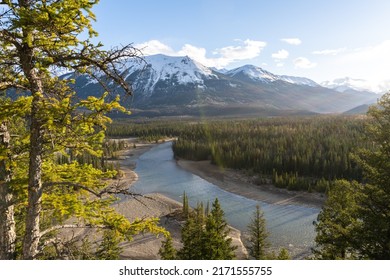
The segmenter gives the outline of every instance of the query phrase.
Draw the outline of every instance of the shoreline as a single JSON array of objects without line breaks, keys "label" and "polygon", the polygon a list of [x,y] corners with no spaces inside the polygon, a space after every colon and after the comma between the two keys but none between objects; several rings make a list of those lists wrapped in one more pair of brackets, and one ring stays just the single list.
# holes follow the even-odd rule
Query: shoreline
[{"label": "shoreline", "polygon": [[185,170],[198,176],[226,191],[245,197],[249,199],[261,201],[270,204],[286,205],[291,204],[320,209],[325,201],[325,194],[293,191],[289,191],[285,189],[279,189],[270,184],[264,185],[256,185],[251,182],[251,178],[239,171],[227,168],[221,168],[210,163],[210,161],[193,161],[181,159],[177,159],[176,161],[179,166]]},{"label": "shoreline", "polygon": [[[159,193],[153,193],[142,196],[137,199],[123,199],[114,205],[114,208],[132,222],[136,218],[145,218],[156,217],[160,219],[160,225],[170,232],[173,240],[174,248],[181,248],[181,229],[182,225],[175,215],[182,207],[182,203],[167,197]],[[130,139],[114,139],[128,141],[129,148],[119,152],[118,159],[112,161],[119,164],[122,177],[119,179],[121,186],[131,187],[138,180],[138,176],[134,170],[136,167],[136,162],[140,156],[155,146],[162,143],[138,143],[134,137]],[[121,244],[123,251],[120,259],[148,260],[155,259],[159,259],[158,251],[164,238],[161,236],[157,237],[152,234],[137,234],[131,242],[125,242]],[[237,259],[247,259],[248,253],[242,241],[242,231],[229,226],[230,230],[229,236],[233,239],[233,245],[237,246],[236,253]],[[131,147],[135,142],[136,148]]]}]

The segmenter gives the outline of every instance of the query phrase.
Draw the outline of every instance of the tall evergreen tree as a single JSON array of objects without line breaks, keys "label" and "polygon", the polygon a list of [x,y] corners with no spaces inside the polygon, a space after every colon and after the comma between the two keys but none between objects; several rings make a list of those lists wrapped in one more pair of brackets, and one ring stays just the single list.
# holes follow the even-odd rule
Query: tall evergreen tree
[{"label": "tall evergreen tree", "polygon": [[[82,74],[99,81],[109,91],[108,83],[119,86],[126,94],[131,94],[131,89],[121,76],[119,68],[124,59],[137,57],[138,53],[132,46],[103,51],[101,43],[93,44],[90,40],[98,34],[91,28],[95,17],[91,10],[98,1],[94,0],[11,0],[0,2],[1,21],[0,30],[0,91],[21,90],[29,97],[21,97],[15,101],[2,102],[0,110],[0,121],[3,136],[0,140],[0,174],[2,182],[0,196],[0,228],[1,232],[0,245],[0,258],[14,258],[16,254],[14,245],[15,233],[14,220],[12,207],[18,206],[24,221],[23,237],[19,237],[22,249],[20,258],[33,259],[50,243],[48,237],[60,228],[71,227],[109,227],[129,238],[135,232],[148,228],[159,231],[155,220],[148,220],[146,224],[141,221],[132,224],[123,217],[113,212],[109,205],[115,200],[113,195],[117,190],[102,183],[102,179],[113,177],[113,173],[96,170],[89,166],[73,162],[61,165],[55,165],[55,155],[70,150],[76,155],[85,152],[100,156],[106,125],[110,120],[105,115],[112,110],[125,111],[119,103],[119,97],[109,97],[107,92],[99,97],[89,97],[84,100],[75,98],[75,92],[71,85],[74,80],[61,80],[56,73],[64,71],[74,71],[75,75]],[[16,140],[12,143],[7,143],[7,126],[15,115],[23,117],[26,121],[28,137]],[[14,176],[12,168],[23,166],[19,158],[13,157],[14,162],[9,162],[7,155],[16,144],[21,147],[22,154],[28,156],[28,163],[22,175]],[[76,217],[77,224],[63,225],[64,221],[71,216]],[[10,179],[18,184],[7,184]],[[9,185],[13,185],[15,189],[10,190]],[[10,199],[11,194],[19,196]],[[81,41],[80,36],[88,37]],[[12,205],[16,200],[19,205]]]},{"label": "tall evergreen tree", "polygon": [[121,249],[119,245],[120,241],[115,231],[111,230],[105,230],[103,234],[102,242],[100,244],[98,248],[96,253],[97,257],[97,259],[106,260],[118,260],[122,251],[122,247]]},{"label": "tall evergreen tree", "polygon": [[204,241],[203,243],[204,233],[204,218],[203,207],[199,204],[189,215],[182,229],[182,235],[181,239],[183,246],[178,253],[178,258],[185,260],[198,260],[205,259],[203,253]]},{"label": "tall evergreen tree", "polygon": [[184,205],[182,207],[183,215],[186,219],[187,218],[189,217],[189,208],[188,195],[187,197],[185,190],[183,193],[183,200],[182,204]]},{"label": "tall evergreen tree", "polygon": [[234,251],[236,247],[232,245],[232,239],[228,235],[230,231],[224,217],[224,212],[219,203],[218,199],[216,198],[213,204],[209,215],[207,216],[206,221],[204,233],[203,250],[203,258],[209,260],[230,260],[235,258],[235,254]]},{"label": "tall evergreen tree", "polygon": [[357,202],[359,206],[357,215],[362,224],[358,242],[355,242],[355,249],[361,251],[362,257],[372,259],[390,259],[390,91],[382,96],[378,103],[378,106],[372,106],[368,112],[370,121],[366,128],[368,140],[372,141],[376,147],[376,150],[361,150],[356,156],[357,163],[362,167],[366,182],[360,189],[360,194],[357,198]]},{"label": "tall evergreen tree", "polygon": [[171,236],[170,235],[165,239],[167,240],[163,241],[161,246],[159,250],[159,254],[162,260],[173,260],[177,259],[177,251],[173,246],[173,241]]},{"label": "tall evergreen tree", "polygon": [[368,141],[369,139],[376,149],[364,149],[357,152],[354,157],[357,163],[362,167],[365,180],[364,184],[352,183],[340,181],[330,191],[326,204],[319,215],[316,225],[317,235],[316,240],[317,246],[315,250],[316,256],[320,258],[331,259],[357,258],[362,259],[390,259],[390,130],[390,93],[386,93],[378,102],[379,106],[371,107],[368,113],[369,123],[366,128]]},{"label": "tall evergreen tree", "polygon": [[350,182],[343,180],[336,181],[334,187],[329,191],[327,200],[324,205],[314,224],[316,229],[317,234],[315,239],[316,243],[316,248],[312,249],[317,259],[336,259],[357,258],[358,254],[353,247],[354,240],[357,236],[361,223],[358,218],[358,206],[356,201],[360,185],[355,182],[350,183]]},{"label": "tall evergreen tree", "polygon": [[249,241],[249,245],[248,247],[250,256],[257,260],[266,259],[266,250],[269,246],[269,243],[267,241],[268,233],[266,227],[266,222],[262,211],[259,205],[256,205],[256,209],[253,214],[250,224],[248,225]]}]

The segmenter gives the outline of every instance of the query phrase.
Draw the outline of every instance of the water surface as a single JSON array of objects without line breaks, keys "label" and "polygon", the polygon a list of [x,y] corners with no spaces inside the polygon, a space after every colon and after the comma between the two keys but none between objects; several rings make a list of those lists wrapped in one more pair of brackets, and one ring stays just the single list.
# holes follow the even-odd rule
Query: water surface
[{"label": "water surface", "polygon": [[172,143],[168,142],[156,146],[142,155],[137,161],[137,166],[135,171],[140,178],[134,186],[134,190],[143,194],[158,192],[163,194],[171,198],[181,202],[184,190],[188,196],[191,206],[195,207],[198,202],[203,201],[205,205],[208,201],[212,203],[217,196],[224,210],[227,221],[234,227],[244,231],[249,223],[255,208],[256,204],[260,204],[267,221],[267,227],[270,233],[269,240],[272,244],[272,247],[285,247],[289,249],[295,257],[300,257],[308,255],[312,246],[315,235],[313,223],[319,213],[319,209],[296,205],[283,205],[269,204],[262,201],[253,200],[225,191],[203,179],[181,168],[174,159],[171,147]]}]

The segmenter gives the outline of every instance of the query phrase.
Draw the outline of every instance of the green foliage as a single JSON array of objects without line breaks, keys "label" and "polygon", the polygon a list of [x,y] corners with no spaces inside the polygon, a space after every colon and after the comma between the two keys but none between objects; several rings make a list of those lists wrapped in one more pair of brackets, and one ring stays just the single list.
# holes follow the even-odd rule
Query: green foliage
[{"label": "green foliage", "polygon": [[179,259],[190,260],[230,260],[235,258],[234,250],[237,248],[231,245],[232,240],[228,235],[230,231],[226,222],[224,219],[224,213],[217,199],[213,202],[213,205],[209,215],[205,216],[203,204],[199,204],[190,215],[182,229],[182,241],[183,247],[179,250],[177,255]]},{"label": "green foliage", "polygon": [[259,205],[256,205],[256,209],[252,216],[250,224],[248,225],[249,241],[249,245],[248,247],[250,256],[257,260],[266,259],[266,251],[269,246],[269,244],[267,240],[268,234],[266,227],[266,222],[262,211]]},{"label": "green foliage", "polygon": [[206,221],[204,233],[204,251],[203,255],[204,259],[215,260],[229,260],[234,259],[235,256],[234,251],[237,247],[232,246],[232,239],[228,235],[230,231],[228,227],[227,223],[224,218],[224,213],[219,203],[218,199],[215,199],[211,209],[210,214],[207,218]]},{"label": "green foliage", "polygon": [[347,258],[368,259],[390,259],[390,141],[390,93],[386,93],[378,102],[378,106],[370,108],[368,115],[370,119],[366,126],[367,140],[374,144],[375,149],[361,149],[355,153],[354,158],[361,167],[364,175],[363,183],[338,181],[335,186],[330,192],[326,203],[318,217],[316,225],[317,235],[316,239],[317,247],[314,252],[318,258],[329,259],[343,259]]},{"label": "green foliage", "polygon": [[329,191],[327,200],[320,213],[317,218],[317,222],[314,223],[316,228],[316,248],[313,250],[317,259],[338,259],[355,258],[357,257],[352,240],[356,238],[357,233],[360,229],[361,223],[358,218],[358,206],[356,201],[360,185],[356,182],[349,182],[344,180],[336,181],[336,182],[333,188]]},{"label": "green foliage", "polygon": [[371,151],[372,144],[362,139],[361,135],[364,129],[365,120],[348,117],[317,117],[313,118],[282,118],[251,120],[225,121],[212,121],[201,124],[192,124],[181,130],[178,139],[174,144],[173,148],[175,156],[191,160],[209,160],[218,166],[249,171],[259,177],[258,182],[266,182],[271,180],[278,187],[291,190],[326,191],[325,180],[331,185],[331,181],[340,178],[362,180],[361,170],[352,160],[349,154],[358,147],[364,147]]},{"label": "green foliage", "polygon": [[118,260],[122,251],[123,250],[119,247],[120,239],[117,235],[115,231],[111,230],[105,230],[103,234],[103,238],[96,252],[97,259],[104,260]]},{"label": "green foliage", "polygon": [[[0,38],[0,90],[13,95],[13,99],[0,98],[0,124],[7,124],[7,129],[14,135],[8,145],[0,145],[0,159],[2,166],[6,166],[11,179],[7,181],[7,193],[0,197],[1,206],[7,197],[13,196],[12,200],[15,211],[6,217],[6,211],[1,211],[0,226],[5,226],[15,220],[17,224],[15,228],[8,227],[8,232],[16,235],[16,250],[9,255],[18,258],[32,259],[47,256],[51,258],[66,246],[60,246],[58,230],[64,227],[93,227],[107,229],[120,240],[130,240],[133,234],[145,231],[166,234],[164,230],[158,226],[156,219],[137,220],[131,223],[123,216],[115,212],[111,205],[116,200],[115,192],[119,192],[109,183],[117,173],[104,165],[104,157],[112,157],[114,152],[109,146],[103,149],[106,127],[111,121],[107,114],[113,111],[127,112],[119,103],[119,96],[109,96],[108,91],[99,97],[77,98],[71,80],[63,80],[59,78],[56,71],[83,74],[104,84],[113,83],[121,88],[122,92],[131,94],[131,89],[116,69],[124,58],[137,57],[138,52],[129,45],[122,48],[103,50],[101,43],[95,44],[89,41],[98,34],[92,28],[92,21],[96,20],[91,8],[99,1],[91,0],[44,1],[35,0],[31,1],[3,1],[0,8],[1,17]],[[24,96],[16,96],[21,90]],[[96,159],[102,159],[100,165]],[[15,126],[14,120],[19,121]],[[58,240],[54,244],[51,240]],[[4,244],[0,244],[1,251]]]},{"label": "green foliage", "polygon": [[177,252],[173,245],[172,237],[169,234],[164,242],[163,240],[160,250],[159,248],[159,254],[162,260],[173,260],[177,259]]},{"label": "green foliage", "polygon": [[115,136],[129,136],[138,137],[152,141],[166,137],[178,137],[173,146],[173,150],[176,157],[192,160],[208,160],[217,165],[246,171],[256,177],[256,182],[263,184],[271,182],[281,188],[286,188],[290,190],[299,190],[325,192],[332,186],[332,181],[337,179],[362,180],[362,170],[355,162],[350,153],[359,148],[373,149],[373,144],[362,137],[367,120],[355,117],[331,116],[308,117],[259,119],[255,120],[211,120],[202,122],[196,121],[141,121],[117,120],[108,127],[108,134]]},{"label": "green foliage", "polygon": [[291,260],[291,257],[287,249],[286,248],[282,248],[279,253],[277,257],[277,260]]},{"label": "green foliage", "polygon": [[183,195],[182,209],[183,215],[186,218],[190,217],[189,216],[189,212],[190,214],[189,207],[188,197],[185,192],[184,190]]},{"label": "green foliage", "polygon": [[182,229],[181,241],[183,246],[178,252],[178,258],[184,260],[198,260],[205,259],[203,250],[204,244],[204,226],[205,219],[202,205],[200,203],[194,210],[194,211],[190,213]]}]

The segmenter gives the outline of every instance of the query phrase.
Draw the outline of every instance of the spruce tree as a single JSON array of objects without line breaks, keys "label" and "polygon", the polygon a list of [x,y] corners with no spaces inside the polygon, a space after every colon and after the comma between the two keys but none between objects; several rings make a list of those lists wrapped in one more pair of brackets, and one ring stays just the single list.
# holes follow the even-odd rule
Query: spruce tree
[{"label": "spruce tree", "polygon": [[278,257],[277,255],[277,260],[291,260],[291,257],[287,249],[286,248],[282,248],[279,252]]},{"label": "spruce tree", "polygon": [[103,238],[96,252],[96,255],[97,259],[104,260],[118,260],[122,251],[122,250],[119,246],[120,240],[114,230],[105,230],[103,234]]},{"label": "spruce tree", "polygon": [[366,127],[366,137],[371,143],[375,145],[376,149],[372,150],[367,149],[358,151],[355,156],[355,160],[362,167],[365,178],[365,184],[360,187],[359,195],[357,199],[358,208],[357,213],[358,217],[361,222],[361,228],[353,244],[356,251],[360,251],[362,258],[377,259],[382,259],[386,260],[390,259],[390,91],[382,96],[378,102],[378,106],[371,107],[368,112],[369,121]]},{"label": "spruce tree", "polygon": [[[25,96],[0,102],[0,129],[3,136],[0,140],[0,178],[1,182],[0,201],[0,257],[8,259],[17,257],[25,259],[35,259],[46,247],[51,245],[50,240],[59,240],[49,237],[61,228],[91,227],[104,228],[113,228],[125,238],[131,238],[132,234],[148,228],[158,232],[164,231],[156,225],[156,220],[130,222],[122,216],[114,212],[110,206],[116,199],[114,194],[118,192],[127,192],[107,185],[103,180],[113,178],[116,172],[104,172],[86,164],[79,164],[71,155],[69,163],[57,164],[56,155],[61,154],[65,155],[70,151],[74,157],[84,153],[101,156],[106,127],[110,120],[106,115],[113,110],[126,111],[119,103],[119,96],[111,96],[106,92],[96,97],[90,96],[84,99],[76,96],[73,85],[74,79],[62,79],[57,76],[59,72],[73,72],[75,77],[81,74],[103,85],[105,90],[109,90],[108,83],[119,88],[127,95],[131,94],[131,88],[120,74],[121,63],[126,59],[138,57],[139,52],[130,45],[105,51],[100,43],[91,42],[97,33],[92,27],[92,23],[95,19],[92,9],[98,0],[12,0],[0,2],[1,21],[0,32],[0,91],[13,92],[23,91]],[[26,133],[10,139],[8,138],[9,125],[15,117],[23,118]],[[73,216],[77,222],[73,224],[63,223]],[[15,225],[15,221],[22,222],[23,226]]]},{"label": "spruce tree", "polygon": [[216,198],[213,204],[210,213],[206,218],[206,222],[205,227],[203,241],[203,258],[209,260],[230,260],[235,258],[235,254],[234,251],[236,247],[232,245],[232,239],[228,235],[230,231],[224,217],[224,212],[221,207],[217,198]]},{"label": "spruce tree", "polygon": [[185,190],[183,193],[183,200],[182,205],[183,203],[182,207],[183,215],[186,219],[187,218],[189,217],[189,208],[188,195],[187,197]]},{"label": "spruce tree", "polygon": [[158,253],[159,253],[160,256],[162,260],[173,260],[177,259],[177,252],[175,248],[173,246],[173,241],[171,236],[170,235],[165,239],[167,240],[163,241]]},{"label": "spruce tree", "polygon": [[182,229],[182,237],[181,239],[183,246],[178,253],[178,257],[183,260],[198,260],[205,259],[203,255],[203,251],[204,221],[204,216],[202,204],[198,204],[198,206],[191,212],[184,225]]},{"label": "spruce tree", "polygon": [[313,251],[317,259],[336,259],[357,258],[359,254],[354,250],[353,245],[356,234],[359,230],[361,223],[358,218],[358,212],[357,197],[361,186],[356,182],[350,182],[343,180],[335,181],[333,188],[329,191],[327,200],[324,205],[314,224],[317,234],[315,239],[316,243],[316,246]]},{"label": "spruce tree", "polygon": [[262,211],[259,205],[256,205],[256,209],[253,214],[250,224],[248,226],[249,239],[249,243],[248,247],[250,256],[257,260],[266,259],[266,250],[269,246],[269,243],[267,241],[268,233],[266,227],[266,222]]},{"label": "spruce tree", "polygon": [[353,182],[339,181],[330,189],[327,201],[317,219],[316,228],[317,233],[316,242],[317,246],[314,251],[318,259],[343,259],[347,258],[370,259],[390,259],[390,141],[390,92],[382,96],[377,106],[371,107],[368,113],[369,121],[365,128],[367,140],[373,145],[375,149],[361,149],[354,154],[354,160],[362,167],[364,178],[364,184]]}]

